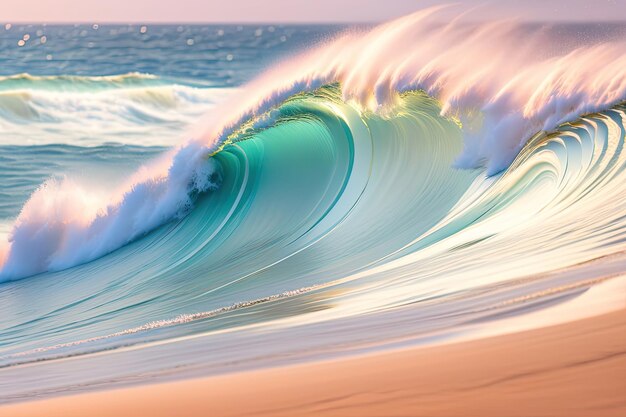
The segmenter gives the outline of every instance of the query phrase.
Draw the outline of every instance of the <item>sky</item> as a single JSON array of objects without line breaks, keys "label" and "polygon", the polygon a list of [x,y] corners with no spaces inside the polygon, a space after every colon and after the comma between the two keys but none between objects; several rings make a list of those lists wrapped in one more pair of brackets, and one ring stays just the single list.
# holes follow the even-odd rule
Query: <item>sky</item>
[{"label": "sky", "polygon": [[[0,22],[138,22],[152,23],[159,22],[277,22],[378,22],[401,16],[422,8],[448,2],[433,0],[1,0]],[[471,8],[479,6],[472,15],[480,19],[488,19],[496,17],[515,17],[525,20],[554,21],[605,21],[626,20],[626,0],[456,0],[456,15],[460,8]]]}]

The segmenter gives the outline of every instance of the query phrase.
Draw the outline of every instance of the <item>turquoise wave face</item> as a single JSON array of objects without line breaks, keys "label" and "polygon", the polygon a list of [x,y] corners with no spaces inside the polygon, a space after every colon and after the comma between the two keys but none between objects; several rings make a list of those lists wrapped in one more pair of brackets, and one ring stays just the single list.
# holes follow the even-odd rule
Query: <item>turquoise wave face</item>
[{"label": "turquoise wave face", "polygon": [[[132,372],[161,377],[211,373],[334,355],[402,343],[423,342],[469,334],[483,322],[549,305],[584,293],[593,284],[619,267],[611,261],[597,265],[589,262],[626,249],[620,235],[625,225],[626,205],[614,198],[624,188],[624,107],[618,107],[560,127],[555,134],[535,136],[507,170],[489,178],[482,169],[454,169],[454,160],[462,149],[462,134],[457,122],[440,116],[440,104],[419,91],[402,94],[392,109],[375,114],[342,100],[339,87],[332,85],[309,94],[295,95],[273,111],[271,126],[259,129],[256,119],[244,124],[213,156],[217,189],[191,196],[194,204],[187,214],[91,263],[4,284],[0,291],[0,364],[5,377],[17,382],[2,395],[17,399],[31,388],[19,364],[33,363],[33,369],[55,376],[41,390],[96,384],[101,380],[124,382],[131,375],[123,364],[133,363]],[[96,376],[78,369],[101,369]]]},{"label": "turquoise wave face", "polygon": [[[283,105],[276,126],[260,131],[249,131],[237,137],[211,158],[218,163],[219,188],[198,196],[193,209],[188,215],[95,262],[65,271],[42,275],[10,285],[27,286],[43,284],[64,294],[63,298],[51,295],[44,310],[61,308],[66,319],[76,323],[76,332],[68,328],[67,341],[82,338],[84,329],[79,323],[82,311],[86,320],[109,316],[116,326],[133,327],[166,316],[216,309],[240,302],[325,283],[350,275],[401,248],[441,219],[462,195],[480,172],[450,168],[461,147],[460,132],[455,124],[440,117],[435,102],[420,94],[406,96],[405,115],[387,119],[371,114],[365,118],[356,108],[342,103],[335,88],[328,88],[316,94],[296,97]],[[102,335],[111,329],[105,320],[90,330],[88,337]],[[41,346],[41,334],[24,335],[25,339],[32,338]],[[401,198],[407,198],[405,204],[395,204]]]}]

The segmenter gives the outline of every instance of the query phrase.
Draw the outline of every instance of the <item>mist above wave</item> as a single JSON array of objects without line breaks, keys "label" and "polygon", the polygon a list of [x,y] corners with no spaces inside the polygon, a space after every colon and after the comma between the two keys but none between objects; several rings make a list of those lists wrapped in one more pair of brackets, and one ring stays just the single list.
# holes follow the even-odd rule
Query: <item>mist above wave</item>
[{"label": "mist above wave", "polygon": [[349,33],[322,47],[286,62],[253,81],[246,89],[246,93],[211,114],[204,125],[210,128],[198,132],[208,141],[226,137],[244,121],[261,114],[293,94],[318,88],[322,85],[337,82],[341,83],[344,99],[355,101],[368,110],[383,112],[395,102],[398,94],[409,90],[423,90],[441,102],[442,114],[458,119],[462,123],[466,146],[456,162],[461,168],[485,165],[490,175],[506,168],[528,139],[541,130],[552,131],[561,123],[573,120],[583,114],[606,109],[626,98],[626,42],[611,37],[607,40],[595,39],[592,43],[565,41],[547,26],[524,25],[511,20],[480,23],[466,22],[460,5],[458,18],[447,22],[439,14],[446,6],[430,8],[382,25],[368,32]]}]

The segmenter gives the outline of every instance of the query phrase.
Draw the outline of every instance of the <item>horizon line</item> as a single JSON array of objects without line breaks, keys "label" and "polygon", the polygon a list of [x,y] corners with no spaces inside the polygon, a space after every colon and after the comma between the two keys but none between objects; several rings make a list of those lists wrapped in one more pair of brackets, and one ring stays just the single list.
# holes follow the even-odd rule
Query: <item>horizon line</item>
[{"label": "horizon line", "polygon": [[[88,20],[46,21],[32,20],[14,20],[6,19],[0,20],[0,25],[10,24],[44,25],[91,25],[95,24],[102,25],[196,25],[229,25],[233,26],[242,25],[289,25],[293,26],[306,25],[375,25],[393,21],[395,18],[384,20],[361,20],[349,21],[335,20],[287,21],[283,21],[279,20],[275,21],[264,20],[256,21],[238,21],[232,20],[216,21],[177,21],[147,20],[143,21],[139,20],[112,20],[108,21]],[[575,19],[554,19],[550,20],[536,19],[520,19],[519,22],[524,23],[561,23],[614,24],[619,23],[626,24],[626,19],[589,20]],[[498,19],[470,19],[470,23],[485,22]]]}]

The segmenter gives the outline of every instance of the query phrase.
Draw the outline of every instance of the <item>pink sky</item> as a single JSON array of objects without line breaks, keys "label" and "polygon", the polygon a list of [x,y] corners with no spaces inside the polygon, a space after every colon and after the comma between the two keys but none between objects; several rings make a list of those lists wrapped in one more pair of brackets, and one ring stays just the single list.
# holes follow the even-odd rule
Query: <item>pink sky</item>
[{"label": "pink sky", "polygon": [[[385,20],[409,13],[418,9],[444,2],[432,0],[148,0],[2,0],[0,11],[0,22],[26,21],[31,22],[226,22],[370,22]],[[528,0],[524,1],[508,0],[493,1],[485,0],[455,0],[465,6],[483,5],[475,15],[486,18],[497,16],[518,17],[529,20],[626,20],[626,0]]]}]

